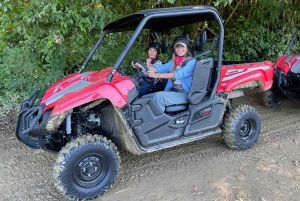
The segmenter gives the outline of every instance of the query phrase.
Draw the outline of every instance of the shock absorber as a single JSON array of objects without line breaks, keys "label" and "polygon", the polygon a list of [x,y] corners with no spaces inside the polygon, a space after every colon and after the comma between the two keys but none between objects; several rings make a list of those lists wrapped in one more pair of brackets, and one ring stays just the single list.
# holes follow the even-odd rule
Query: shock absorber
[{"label": "shock absorber", "polygon": [[74,133],[77,137],[78,136],[85,134],[82,124],[83,123],[81,115],[81,113],[77,111],[78,112],[74,112],[73,117],[74,117],[73,122],[73,127]]}]

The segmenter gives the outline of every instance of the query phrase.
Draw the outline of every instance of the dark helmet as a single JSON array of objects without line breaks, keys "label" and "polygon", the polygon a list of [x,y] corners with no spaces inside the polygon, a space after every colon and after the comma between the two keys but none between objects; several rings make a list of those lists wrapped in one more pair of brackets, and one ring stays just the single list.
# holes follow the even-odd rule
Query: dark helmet
[{"label": "dark helmet", "polygon": [[187,46],[189,50],[190,47],[188,38],[185,36],[177,36],[174,40],[173,44],[173,48],[176,48],[174,47],[178,44],[184,45],[182,46]]},{"label": "dark helmet", "polygon": [[175,49],[176,45],[181,44],[182,46],[186,46],[188,49],[188,53],[190,53],[190,44],[188,38],[185,36],[177,36],[174,40],[172,46],[172,48],[175,55],[176,53]]},{"label": "dark helmet", "polygon": [[151,44],[150,42],[147,48],[146,47],[146,51],[147,53],[149,49],[152,48],[156,49],[158,54],[160,53],[160,48],[159,44],[155,42],[151,42]]}]

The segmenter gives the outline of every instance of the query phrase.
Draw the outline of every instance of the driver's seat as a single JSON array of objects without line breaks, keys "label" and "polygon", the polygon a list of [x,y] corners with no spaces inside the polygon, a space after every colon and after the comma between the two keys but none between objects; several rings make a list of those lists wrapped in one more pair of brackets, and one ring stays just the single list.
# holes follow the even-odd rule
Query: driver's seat
[{"label": "driver's seat", "polygon": [[166,106],[165,109],[165,113],[176,113],[188,109],[190,104],[193,105],[199,104],[203,99],[206,95],[210,85],[211,74],[213,66],[213,58],[209,57],[210,58],[203,59],[196,62],[194,71],[193,76],[191,88],[188,94],[188,98],[189,104],[182,104]]}]

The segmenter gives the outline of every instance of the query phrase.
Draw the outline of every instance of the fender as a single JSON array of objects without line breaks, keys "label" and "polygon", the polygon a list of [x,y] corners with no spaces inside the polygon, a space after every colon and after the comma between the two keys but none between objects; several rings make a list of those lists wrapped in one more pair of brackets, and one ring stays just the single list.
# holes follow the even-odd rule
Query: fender
[{"label": "fender", "polygon": [[76,107],[102,98],[107,99],[116,107],[121,108],[128,103],[128,92],[136,86],[134,84],[128,76],[123,76],[116,73],[112,81],[107,83],[105,80],[112,68],[108,68],[101,71],[87,73],[85,74],[74,74],[59,82],[50,87],[45,94],[41,100],[41,104],[45,106],[43,110],[43,114],[47,110],[52,108],[52,113],[51,111],[50,117],[60,114],[68,110]]},{"label": "fender", "polygon": [[272,67],[272,62],[270,61],[266,61],[264,62],[248,63],[244,64],[228,65],[222,65],[222,70],[221,75],[220,82],[217,89],[217,92],[230,92],[237,87],[254,81],[259,81],[258,85],[262,85],[263,89],[265,90],[269,89],[272,85],[273,81],[274,70]]}]

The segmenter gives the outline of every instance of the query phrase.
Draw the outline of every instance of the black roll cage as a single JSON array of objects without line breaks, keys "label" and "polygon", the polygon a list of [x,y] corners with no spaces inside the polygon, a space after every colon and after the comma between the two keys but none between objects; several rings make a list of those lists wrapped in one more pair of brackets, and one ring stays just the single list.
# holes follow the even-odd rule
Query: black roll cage
[{"label": "black roll cage", "polygon": [[153,9],[143,10],[116,20],[106,25],[103,30],[104,31],[83,63],[79,71],[80,74],[84,69],[104,38],[107,34],[111,33],[134,30],[134,32],[123,50],[116,61],[114,65],[112,70],[106,79],[107,82],[110,82],[114,75],[117,70],[138,36],[143,29],[150,29],[154,32],[156,37],[158,38],[156,32],[162,32],[167,30],[173,28],[186,25],[204,21],[215,21],[219,28],[219,36],[217,60],[217,78],[213,89],[211,94],[210,99],[212,99],[215,93],[220,79],[221,71],[222,56],[223,52],[224,34],[223,20],[221,18],[218,12],[215,8],[208,6],[187,6],[185,7],[180,7],[157,9]]}]

